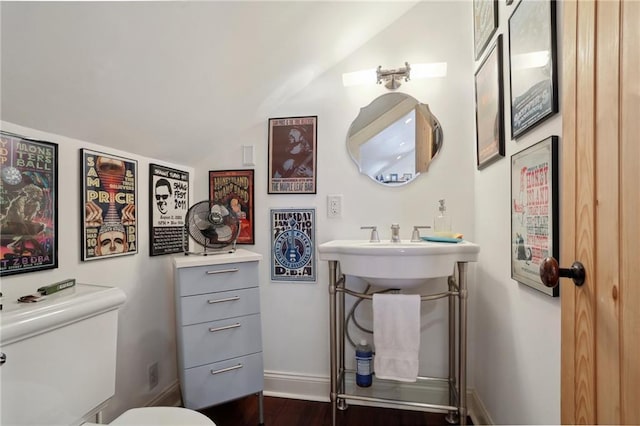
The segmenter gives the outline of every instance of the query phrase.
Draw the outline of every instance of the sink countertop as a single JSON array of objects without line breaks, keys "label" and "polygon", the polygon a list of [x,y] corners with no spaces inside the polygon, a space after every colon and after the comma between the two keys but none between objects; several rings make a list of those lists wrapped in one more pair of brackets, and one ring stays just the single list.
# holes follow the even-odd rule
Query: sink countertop
[{"label": "sink countertop", "polygon": [[412,242],[405,240],[398,243],[394,243],[385,241],[377,242],[370,242],[367,240],[333,240],[319,245],[318,250],[320,254],[320,260],[340,260],[335,258],[337,253],[354,254],[369,256],[389,255],[396,256],[416,256],[435,255],[456,253],[464,255],[470,255],[467,261],[477,261],[477,255],[480,249],[479,245],[465,240],[458,243],[446,243],[422,241],[418,242]]},{"label": "sink countertop", "polygon": [[448,276],[452,274],[456,262],[477,262],[480,246],[471,242],[447,243],[421,241],[417,242],[411,242],[407,240],[395,243],[385,241],[377,242],[370,242],[366,240],[334,240],[318,245],[319,259],[329,261],[339,261],[341,270],[346,275],[356,276],[376,285],[395,288],[411,288],[422,284],[428,279]]}]

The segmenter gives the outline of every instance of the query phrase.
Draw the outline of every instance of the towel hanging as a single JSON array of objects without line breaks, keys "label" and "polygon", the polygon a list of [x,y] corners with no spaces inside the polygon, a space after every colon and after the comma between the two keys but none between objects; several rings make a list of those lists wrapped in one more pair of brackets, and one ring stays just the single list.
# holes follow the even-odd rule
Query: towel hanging
[{"label": "towel hanging", "polygon": [[389,379],[407,382],[416,382],[418,373],[420,338],[420,295],[389,294],[375,293],[373,299],[374,344],[375,348],[374,367],[375,377],[383,379]]}]

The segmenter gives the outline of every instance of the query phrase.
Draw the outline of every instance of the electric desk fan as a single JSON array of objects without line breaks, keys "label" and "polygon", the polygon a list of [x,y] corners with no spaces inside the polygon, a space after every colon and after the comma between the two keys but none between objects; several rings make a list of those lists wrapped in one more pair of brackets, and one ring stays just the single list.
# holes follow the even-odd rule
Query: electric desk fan
[{"label": "electric desk fan", "polygon": [[[183,247],[185,255],[193,254],[204,255],[226,253],[231,253],[235,252],[236,241],[240,228],[240,223],[236,214],[225,206],[219,203],[206,200],[192,205],[187,212],[185,218],[185,222],[183,236]],[[189,251],[188,235],[197,243],[203,247],[203,250],[197,251]]]}]

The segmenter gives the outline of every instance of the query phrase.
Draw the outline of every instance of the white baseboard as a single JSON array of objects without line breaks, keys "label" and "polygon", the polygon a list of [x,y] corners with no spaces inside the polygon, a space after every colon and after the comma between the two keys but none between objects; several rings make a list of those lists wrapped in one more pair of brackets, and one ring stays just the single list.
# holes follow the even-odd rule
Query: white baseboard
[{"label": "white baseboard", "polygon": [[[264,395],[268,396],[325,402],[329,402],[330,383],[328,377],[269,371],[265,371],[265,378]],[[468,413],[475,425],[489,425],[493,424],[487,411],[474,389],[467,389],[467,403]],[[406,383],[398,383],[393,386],[404,395],[420,396],[428,393],[430,397],[435,396],[436,400],[446,400],[449,392],[443,388],[427,388],[424,384]],[[395,407],[391,404],[375,402],[350,400],[348,404],[359,405],[365,405],[381,407]],[[431,411],[422,407],[402,406],[403,409],[423,411]]]},{"label": "white baseboard", "polygon": [[264,395],[268,396],[324,402],[329,402],[330,383],[328,377],[304,375],[269,371],[265,371],[264,378]]},{"label": "white baseboard", "polygon": [[469,414],[475,426],[476,425],[494,425],[493,421],[481,399],[478,395],[474,388],[471,392],[468,392],[468,404]]},{"label": "white baseboard", "polygon": [[181,396],[179,383],[178,379],[164,389],[145,405],[148,407],[155,406],[174,406],[178,407],[182,405],[182,401]]}]

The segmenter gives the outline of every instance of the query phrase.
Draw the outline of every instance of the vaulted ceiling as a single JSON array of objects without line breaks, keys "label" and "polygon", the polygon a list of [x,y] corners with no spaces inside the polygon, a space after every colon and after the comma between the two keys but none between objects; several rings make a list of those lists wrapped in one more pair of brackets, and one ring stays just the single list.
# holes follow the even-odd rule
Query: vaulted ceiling
[{"label": "vaulted ceiling", "polygon": [[257,122],[370,39],[412,8],[416,2],[309,1],[273,2],[269,1],[151,2],[4,2],[0,3],[1,25],[1,118],[6,121],[134,153],[187,165],[195,164],[193,148],[204,142],[213,129],[222,133],[240,117]]}]

